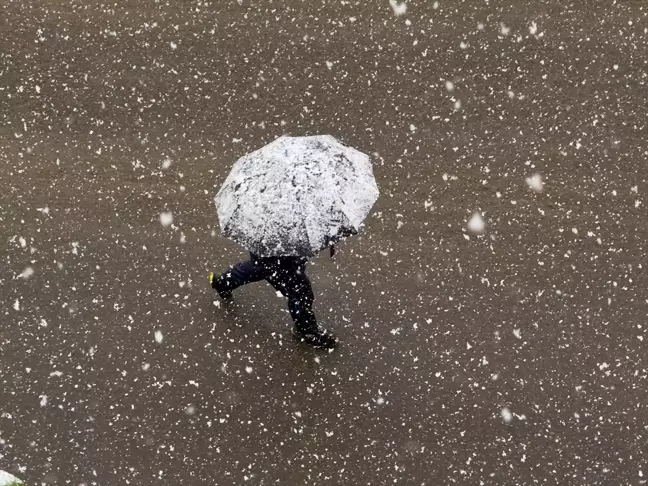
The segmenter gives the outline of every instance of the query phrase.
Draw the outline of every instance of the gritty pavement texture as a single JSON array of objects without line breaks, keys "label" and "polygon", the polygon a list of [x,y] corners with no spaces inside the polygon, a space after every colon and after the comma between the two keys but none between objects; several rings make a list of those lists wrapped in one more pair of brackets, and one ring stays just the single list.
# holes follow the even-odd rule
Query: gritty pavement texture
[{"label": "gritty pavement texture", "polygon": [[[648,8],[643,1],[411,1],[404,6],[386,1],[314,1],[0,0],[0,467],[34,485],[235,485],[643,484],[648,474],[646,314],[648,307],[646,196],[648,80]],[[245,257],[244,250],[220,236],[212,199],[237,158],[283,135],[328,133],[371,155],[381,196],[361,235],[346,242],[333,260],[322,255],[310,264],[318,318],[339,333],[342,345],[331,354],[306,348],[292,340],[285,304],[265,283],[243,288],[229,310],[218,304],[205,276]]]}]

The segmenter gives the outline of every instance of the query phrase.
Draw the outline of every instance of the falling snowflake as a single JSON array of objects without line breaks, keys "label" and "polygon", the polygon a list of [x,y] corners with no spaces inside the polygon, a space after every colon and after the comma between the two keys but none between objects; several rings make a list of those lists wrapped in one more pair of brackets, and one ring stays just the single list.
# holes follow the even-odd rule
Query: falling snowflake
[{"label": "falling snowflake", "polygon": [[477,234],[482,233],[485,229],[486,224],[483,219],[481,214],[479,212],[475,212],[472,216],[468,222],[468,229],[473,233]]},{"label": "falling snowflake", "polygon": [[158,343],[162,343],[164,338],[164,337],[163,333],[159,330],[156,330],[155,333],[154,338],[155,336],[155,341]]},{"label": "falling snowflake", "polygon": [[163,227],[167,227],[171,225],[173,222],[173,213],[171,212],[162,212],[160,215],[160,221]]},{"label": "falling snowflake", "polygon": [[532,35],[536,35],[538,30],[537,25],[535,21],[532,21],[529,27],[529,33]]},{"label": "falling snowflake", "polygon": [[506,423],[510,423],[512,420],[513,416],[511,412],[508,407],[504,407],[501,411],[501,416]]},{"label": "falling snowflake", "polygon": [[543,191],[544,182],[543,181],[542,176],[538,173],[526,178],[526,182],[529,187],[535,191],[539,193]]},{"label": "falling snowflake", "polygon": [[33,268],[28,266],[29,267],[26,267],[20,275],[20,277],[26,280],[32,277],[34,273],[34,272]]},{"label": "falling snowflake", "polygon": [[399,3],[395,0],[390,0],[389,2],[396,16],[400,16],[406,13],[407,9],[407,6],[405,2],[401,3]]}]

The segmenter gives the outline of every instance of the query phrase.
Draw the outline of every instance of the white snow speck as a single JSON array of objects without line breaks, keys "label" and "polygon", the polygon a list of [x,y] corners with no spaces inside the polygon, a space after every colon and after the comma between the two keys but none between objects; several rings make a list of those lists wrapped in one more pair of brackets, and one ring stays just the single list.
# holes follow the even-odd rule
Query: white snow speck
[{"label": "white snow speck", "polygon": [[19,311],[20,309],[20,303],[19,299],[16,299],[13,305],[14,310]]},{"label": "white snow speck", "polygon": [[41,407],[45,407],[47,405],[48,401],[48,400],[47,396],[43,395],[41,395],[40,398],[40,405]]},{"label": "white snow speck", "polygon": [[245,369],[245,371],[249,374],[251,374],[253,372],[253,368],[251,366],[247,366]]},{"label": "white snow speck", "polygon": [[538,30],[537,25],[535,21],[532,21],[529,27],[529,33],[532,35],[536,35]]},{"label": "white snow speck", "polygon": [[447,92],[452,92],[454,89],[454,84],[452,81],[448,80],[446,80],[445,84]]},{"label": "white snow speck", "polygon": [[162,212],[160,215],[160,221],[163,227],[167,227],[171,225],[173,222],[173,213],[171,212]]},{"label": "white snow speck", "polygon": [[538,173],[526,178],[526,182],[529,187],[535,191],[539,193],[542,192],[544,185],[544,181],[543,183],[542,176]]},{"label": "white snow speck", "polygon": [[20,277],[26,280],[33,276],[34,272],[33,268],[28,266],[29,267],[26,267],[20,275]]},{"label": "white snow speck", "polygon": [[171,49],[175,50],[178,47],[177,44],[172,41],[171,40],[170,45]]},{"label": "white snow speck", "polygon": [[376,401],[377,404],[380,405],[384,404],[385,401],[383,397],[378,397]]},{"label": "white snow speck", "polygon": [[513,333],[517,339],[522,339],[521,335],[521,331],[519,329],[515,329],[514,328]]},{"label": "white snow speck", "polygon": [[485,229],[486,225],[480,213],[479,212],[475,212],[470,219],[467,226],[470,231],[474,233],[482,233]]},{"label": "white snow speck", "polygon": [[509,34],[511,29],[504,24],[505,23],[500,23],[500,33],[505,36]]},{"label": "white snow speck", "polygon": [[19,240],[20,246],[23,248],[25,248],[27,244],[25,239],[24,237],[20,237]]},{"label": "white snow speck", "polygon": [[513,417],[512,413],[511,412],[508,407],[504,407],[501,411],[501,415],[503,419],[506,423],[510,423]]},{"label": "white snow speck", "polygon": [[171,165],[171,159],[168,157],[167,157],[163,160],[162,164],[162,168],[163,170],[167,170]]},{"label": "white snow speck", "polygon": [[164,336],[162,332],[158,330],[156,330],[155,333],[155,341],[158,343],[162,343]]},{"label": "white snow speck", "polygon": [[390,0],[389,3],[393,10],[396,16],[400,16],[406,13],[407,9],[407,6],[405,2],[401,3],[399,3],[395,0]]}]

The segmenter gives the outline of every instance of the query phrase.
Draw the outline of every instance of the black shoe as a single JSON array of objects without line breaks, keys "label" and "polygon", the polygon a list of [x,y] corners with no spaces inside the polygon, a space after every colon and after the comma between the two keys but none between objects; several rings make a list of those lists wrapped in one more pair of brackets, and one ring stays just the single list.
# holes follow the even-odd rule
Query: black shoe
[{"label": "black shoe", "polygon": [[216,279],[213,272],[209,272],[209,279],[211,287],[216,290],[222,300],[227,302],[232,300],[233,294],[231,290],[223,291],[217,287],[218,279]]},{"label": "black shoe", "polygon": [[320,326],[310,329],[305,329],[293,328],[293,336],[297,339],[314,347],[332,349],[337,345],[338,340],[333,332]]}]

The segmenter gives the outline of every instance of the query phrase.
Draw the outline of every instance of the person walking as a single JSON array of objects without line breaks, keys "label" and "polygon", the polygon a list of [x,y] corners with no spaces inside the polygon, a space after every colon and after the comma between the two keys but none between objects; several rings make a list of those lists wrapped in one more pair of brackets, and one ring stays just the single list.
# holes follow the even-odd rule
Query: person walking
[{"label": "person walking", "polygon": [[220,227],[223,235],[239,243],[250,252],[250,260],[237,264],[219,276],[209,275],[212,288],[225,300],[231,300],[235,288],[265,279],[288,300],[288,308],[294,323],[294,336],[313,346],[331,348],[338,342],[335,333],[318,325],[313,309],[314,294],[305,270],[309,258],[328,248],[333,256],[334,244],[344,238],[357,233],[379,195],[371,163],[367,155],[341,143],[333,137],[325,136],[292,137],[284,136],[256,151],[244,156],[237,161],[215,198]]}]

